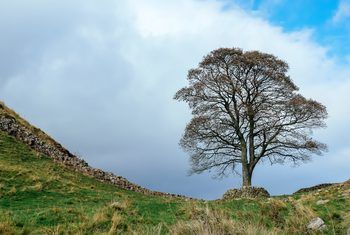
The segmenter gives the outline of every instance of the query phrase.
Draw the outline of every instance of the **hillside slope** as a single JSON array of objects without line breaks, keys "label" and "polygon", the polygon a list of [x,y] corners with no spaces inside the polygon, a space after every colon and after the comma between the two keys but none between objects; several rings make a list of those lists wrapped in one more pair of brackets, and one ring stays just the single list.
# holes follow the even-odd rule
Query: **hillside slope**
[{"label": "hillside slope", "polygon": [[39,152],[25,144],[15,135],[11,136],[6,132],[0,130],[0,234],[118,234],[122,233],[131,234],[277,234],[296,234],[314,233],[306,228],[307,224],[314,218],[319,217],[325,221],[326,228],[321,232],[327,234],[345,234],[350,225],[350,182],[331,185],[324,188],[289,196],[283,196],[266,199],[243,199],[208,201],[194,200],[178,197],[170,197],[166,194],[150,194],[123,189],[113,184],[102,182],[90,175],[86,175]]},{"label": "hillside slope", "polygon": [[100,181],[115,185],[121,188],[152,195],[158,195],[172,197],[180,197],[185,198],[184,196],[154,191],[147,189],[135,184],[120,176],[117,176],[112,173],[108,172],[89,166],[87,162],[71,153],[60,144],[38,128],[34,127],[12,110],[5,105],[4,103],[0,102],[0,130],[1,130],[14,137],[40,153],[50,157],[56,162],[61,164],[73,170],[94,178]]},{"label": "hillside slope", "polygon": [[111,226],[111,220],[108,216],[115,211],[120,211],[123,217],[125,212],[125,220],[123,226],[127,229],[129,224],[156,225],[161,222],[174,223],[176,218],[174,213],[168,213],[168,211],[177,210],[180,205],[178,199],[172,199],[141,194],[121,189],[109,184],[103,183],[57,164],[47,157],[37,153],[0,130],[0,234],[6,234],[11,232],[28,231],[43,233],[50,233],[60,229],[59,225],[66,231],[80,231],[80,226],[84,227],[82,231],[87,232],[109,231]]}]

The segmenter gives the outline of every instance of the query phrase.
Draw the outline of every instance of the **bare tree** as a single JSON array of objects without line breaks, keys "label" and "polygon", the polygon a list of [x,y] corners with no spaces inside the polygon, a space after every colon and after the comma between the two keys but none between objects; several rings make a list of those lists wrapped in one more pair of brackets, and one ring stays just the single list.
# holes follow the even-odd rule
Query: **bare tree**
[{"label": "bare tree", "polygon": [[197,68],[191,69],[188,73],[189,86],[181,89],[177,92],[174,98],[188,103],[193,115],[192,119],[186,128],[180,144],[191,156],[191,173],[200,173],[216,168],[219,177],[234,172],[238,173],[236,167],[241,164],[242,170],[243,186],[251,186],[252,173],[257,163],[265,159],[273,163],[283,163],[289,160],[295,163],[309,160],[312,154],[320,154],[326,150],[326,145],[312,139],[312,129],[326,126],[324,121],[327,117],[326,107],[316,101],[305,98],[297,93],[298,88],[287,75],[288,64],[272,55],[254,51],[245,52],[237,48],[223,48],[212,51],[209,55],[205,56]]}]

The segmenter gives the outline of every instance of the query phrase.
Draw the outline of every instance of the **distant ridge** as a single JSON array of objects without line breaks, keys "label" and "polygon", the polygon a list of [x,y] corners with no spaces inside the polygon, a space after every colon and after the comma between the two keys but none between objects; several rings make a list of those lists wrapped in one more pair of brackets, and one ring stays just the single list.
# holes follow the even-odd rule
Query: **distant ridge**
[{"label": "distant ridge", "polygon": [[51,158],[56,162],[75,171],[94,178],[100,181],[114,185],[120,188],[137,192],[149,195],[155,195],[169,197],[177,197],[187,199],[191,199],[191,198],[181,195],[160,192],[147,189],[131,182],[121,176],[117,176],[112,173],[108,172],[89,166],[87,162],[71,153],[60,144],[40,129],[33,126],[28,122],[19,116],[16,112],[9,108],[2,102],[0,100],[0,130],[1,130],[14,137],[36,151],[45,155]]}]

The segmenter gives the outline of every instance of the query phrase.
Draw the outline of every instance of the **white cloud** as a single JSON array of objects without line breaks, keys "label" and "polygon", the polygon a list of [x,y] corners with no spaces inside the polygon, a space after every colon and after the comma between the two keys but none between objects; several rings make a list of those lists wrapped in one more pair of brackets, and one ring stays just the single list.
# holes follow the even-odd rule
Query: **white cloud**
[{"label": "white cloud", "polygon": [[[218,182],[210,180],[206,175],[186,178],[187,156],[178,148],[177,143],[190,116],[186,106],[172,100],[174,93],[186,83],[186,71],[197,64],[205,54],[218,47],[240,47],[246,50],[259,50],[274,54],[290,63],[290,74],[303,93],[326,104],[330,112],[329,129],[317,132],[317,136],[330,145],[330,153],[322,159],[298,168],[261,166],[255,175],[255,183],[265,186],[274,193],[287,193],[306,184],[318,183],[322,180],[333,181],[346,173],[339,165],[350,164],[350,160],[344,157],[344,161],[336,161],[329,170],[335,172],[320,180],[319,173],[328,167],[328,160],[348,144],[350,127],[346,124],[350,111],[343,107],[350,102],[348,94],[350,87],[350,69],[345,65],[338,65],[336,60],[327,56],[327,49],[312,41],[310,30],[285,33],[282,28],[271,25],[268,21],[238,7],[223,9],[223,1],[171,0],[167,1],[147,0],[142,1],[130,0],[101,3],[97,1],[78,1],[72,5],[71,1],[59,1],[54,8],[42,3],[33,7],[34,0],[25,3],[19,1],[21,8],[5,7],[9,4],[0,3],[0,9],[7,9],[7,15],[0,14],[5,24],[0,24],[3,33],[0,39],[0,61],[5,61],[0,74],[0,78],[3,83],[0,87],[0,98],[33,122],[57,138],[74,152],[79,152],[92,164],[114,172],[151,188],[201,197],[217,197],[229,187],[238,186],[239,179]],[[303,182],[294,181],[301,175],[309,180]],[[14,22],[14,28],[7,28],[8,22]],[[281,183],[280,178],[287,180],[290,184]],[[22,51],[28,52],[24,57]]]},{"label": "white cloud", "polygon": [[338,23],[350,17],[350,1],[348,0],[340,0],[340,2],[337,10],[333,17],[333,22]]}]

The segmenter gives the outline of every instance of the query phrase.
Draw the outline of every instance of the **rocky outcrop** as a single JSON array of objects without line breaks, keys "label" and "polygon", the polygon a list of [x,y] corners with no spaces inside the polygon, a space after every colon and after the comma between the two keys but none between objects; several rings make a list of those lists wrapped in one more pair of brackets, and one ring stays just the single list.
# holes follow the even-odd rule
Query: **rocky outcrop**
[{"label": "rocky outcrop", "polygon": [[240,189],[231,189],[224,193],[223,198],[224,200],[240,198],[265,198],[270,197],[270,195],[266,189],[259,187],[244,187]]},{"label": "rocky outcrop", "polygon": [[75,171],[83,173],[83,174],[94,178],[100,181],[112,184],[120,188],[151,195],[156,195],[170,197],[178,197],[191,199],[181,195],[164,193],[150,190],[130,182],[126,179],[120,176],[117,176],[112,173],[106,172],[89,166],[87,162],[71,153],[39,129],[29,125],[25,125],[23,120],[19,120],[19,118],[6,112],[6,107],[2,104],[0,104],[0,129],[19,140],[38,152],[43,154],[51,158],[56,162],[61,164]]}]

